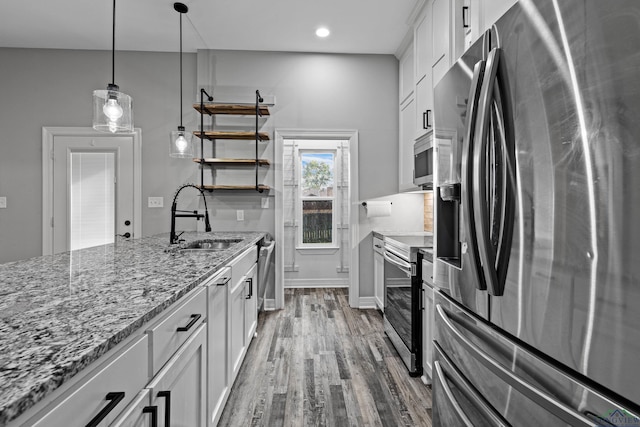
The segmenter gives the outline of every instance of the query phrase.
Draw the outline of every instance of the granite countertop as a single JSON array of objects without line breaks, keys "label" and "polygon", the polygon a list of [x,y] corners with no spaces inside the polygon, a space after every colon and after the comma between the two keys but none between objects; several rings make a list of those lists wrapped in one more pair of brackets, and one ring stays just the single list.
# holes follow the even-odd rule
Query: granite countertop
[{"label": "granite countertop", "polygon": [[187,232],[180,236],[188,242],[206,238],[243,240],[227,249],[203,254],[183,254],[176,251],[168,251],[169,233],[133,240],[120,239],[112,244],[4,264],[0,264],[0,426],[4,426],[140,328],[147,322],[204,281],[247,248],[261,240],[267,234],[262,232],[221,232],[209,233]]}]

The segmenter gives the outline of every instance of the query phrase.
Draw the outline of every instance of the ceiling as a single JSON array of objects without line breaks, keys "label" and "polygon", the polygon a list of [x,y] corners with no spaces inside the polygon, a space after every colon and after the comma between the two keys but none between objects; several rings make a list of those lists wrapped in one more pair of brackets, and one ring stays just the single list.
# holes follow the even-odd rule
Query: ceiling
[{"label": "ceiling", "polygon": [[[414,10],[423,0],[183,0],[190,12],[183,16],[183,50],[194,53],[197,49],[218,49],[307,52],[394,54],[410,28],[408,22]],[[0,17],[0,47],[82,49],[111,50],[113,1],[109,0],[20,0],[4,3]],[[153,51],[179,51],[179,13],[175,11],[171,0],[118,0],[116,14],[116,50]],[[332,32],[325,40],[315,36],[315,28],[326,25]]]}]

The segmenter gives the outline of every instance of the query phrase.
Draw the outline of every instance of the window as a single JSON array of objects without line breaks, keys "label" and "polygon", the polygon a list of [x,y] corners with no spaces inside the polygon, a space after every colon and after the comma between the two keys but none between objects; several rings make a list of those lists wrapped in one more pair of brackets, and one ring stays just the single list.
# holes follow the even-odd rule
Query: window
[{"label": "window", "polygon": [[299,246],[304,247],[337,247],[336,234],[336,218],[335,209],[336,205],[335,190],[335,172],[336,150],[299,150],[300,177],[299,181],[301,226],[299,236]]}]

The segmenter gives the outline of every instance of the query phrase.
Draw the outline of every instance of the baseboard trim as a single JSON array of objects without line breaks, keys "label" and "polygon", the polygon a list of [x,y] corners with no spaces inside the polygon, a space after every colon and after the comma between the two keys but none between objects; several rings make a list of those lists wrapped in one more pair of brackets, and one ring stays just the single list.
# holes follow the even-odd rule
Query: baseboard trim
[{"label": "baseboard trim", "polygon": [[264,308],[263,306],[264,311],[275,311],[276,308],[275,299],[264,299]]},{"label": "baseboard trim", "polygon": [[359,308],[362,309],[377,309],[377,306],[375,297],[360,297],[359,300]]},{"label": "baseboard trim", "polygon": [[284,283],[284,288],[348,288],[349,284],[348,279],[286,279]]}]

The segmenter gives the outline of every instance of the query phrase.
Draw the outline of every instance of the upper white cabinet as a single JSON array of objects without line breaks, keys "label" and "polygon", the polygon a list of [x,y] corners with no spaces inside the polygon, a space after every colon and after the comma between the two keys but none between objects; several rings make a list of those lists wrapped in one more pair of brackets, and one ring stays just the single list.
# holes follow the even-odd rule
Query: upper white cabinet
[{"label": "upper white cabinet", "polygon": [[[414,51],[416,67],[414,80],[415,84],[416,115],[415,120],[415,131],[414,140],[419,138],[431,131],[433,127],[433,94],[431,89],[433,84],[432,77],[433,54],[432,21],[431,6],[427,5],[423,13],[418,20],[414,30]],[[413,163],[413,150],[411,150],[411,160]]]},{"label": "upper white cabinet", "polygon": [[408,47],[400,58],[399,63],[399,75],[400,79],[399,84],[399,91],[400,97],[399,102],[401,105],[406,102],[408,98],[413,96],[415,87],[414,76],[414,57],[413,46]]},{"label": "upper white cabinet", "polygon": [[464,49],[458,52],[456,56],[462,55],[463,51],[479,38],[481,34],[491,27],[507,10],[517,2],[517,0],[459,0],[463,3],[462,6],[467,8],[464,12],[465,16],[461,17],[461,23],[465,26]]}]

